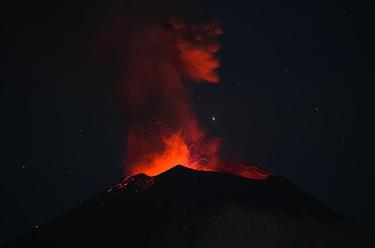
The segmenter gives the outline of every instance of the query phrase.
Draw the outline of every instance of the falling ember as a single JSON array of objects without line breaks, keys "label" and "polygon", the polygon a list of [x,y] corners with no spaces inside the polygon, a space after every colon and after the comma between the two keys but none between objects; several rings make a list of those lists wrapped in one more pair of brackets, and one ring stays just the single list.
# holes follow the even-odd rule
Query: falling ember
[{"label": "falling ember", "polygon": [[217,39],[223,32],[218,22],[184,17],[159,16],[148,13],[148,18],[128,13],[118,6],[111,9],[110,17],[99,31],[99,40],[96,52],[100,54],[106,53],[115,56],[120,68],[120,74],[117,93],[121,103],[129,118],[129,127],[126,141],[127,147],[127,153],[124,159],[125,169],[125,176],[129,176],[142,173],[152,176],[159,174],[179,164],[186,166],[193,169],[211,171],[221,171],[258,179],[265,179],[268,174],[251,166],[242,165],[236,166],[225,164],[219,157],[219,151],[220,143],[218,138],[208,138],[192,110],[190,100],[189,82],[204,82],[216,84],[220,81],[217,73],[220,63],[216,55],[220,47]]}]

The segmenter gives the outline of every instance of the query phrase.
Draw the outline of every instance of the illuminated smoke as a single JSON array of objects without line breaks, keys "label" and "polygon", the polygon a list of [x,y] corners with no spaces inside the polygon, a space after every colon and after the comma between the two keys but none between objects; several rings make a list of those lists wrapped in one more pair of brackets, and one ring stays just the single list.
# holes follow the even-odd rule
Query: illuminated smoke
[{"label": "illuminated smoke", "polygon": [[194,82],[205,82],[215,84],[219,83],[219,77],[217,73],[220,63],[216,55],[220,47],[217,38],[223,33],[218,22],[179,14],[173,14],[155,9],[151,11],[145,11],[138,5],[127,7],[132,11],[124,11],[125,7],[117,5],[110,10],[110,16],[102,25],[98,32],[96,51],[99,57],[104,54],[117,63],[119,74],[116,90],[119,99],[130,120],[126,141],[127,153],[124,159],[125,169],[125,176],[143,173],[150,175],[156,175],[178,164],[201,170],[225,170],[218,156],[219,142],[218,138],[207,138],[205,132],[191,108],[190,95],[188,84]]},{"label": "illuminated smoke", "polygon": [[215,83],[219,81],[216,70],[219,66],[219,62],[214,54],[218,51],[219,46],[215,40],[221,32],[217,24],[212,23],[201,25],[189,26],[182,20],[169,18],[166,24],[158,23],[153,23],[143,29],[141,41],[135,42],[128,52],[134,59],[130,65],[131,69],[127,68],[128,74],[123,80],[127,82],[126,95],[132,114],[130,127],[127,139],[128,151],[126,160],[127,168],[127,173],[133,174],[141,172],[151,175],[156,175],[178,164],[184,165],[197,169],[207,169],[217,165],[219,143],[217,139],[207,139],[204,133],[191,109],[190,96],[185,80],[204,81]]}]

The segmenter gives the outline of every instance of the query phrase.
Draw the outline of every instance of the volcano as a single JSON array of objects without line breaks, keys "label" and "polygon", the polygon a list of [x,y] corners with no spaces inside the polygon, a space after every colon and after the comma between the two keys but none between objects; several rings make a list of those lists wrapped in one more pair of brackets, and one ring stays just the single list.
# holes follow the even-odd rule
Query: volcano
[{"label": "volcano", "polygon": [[105,190],[82,205],[46,224],[4,247],[165,247],[374,247],[365,232],[342,216],[307,194],[285,178],[271,175],[262,179],[252,179],[222,172],[197,171],[179,165],[154,177],[141,174],[126,178]]}]

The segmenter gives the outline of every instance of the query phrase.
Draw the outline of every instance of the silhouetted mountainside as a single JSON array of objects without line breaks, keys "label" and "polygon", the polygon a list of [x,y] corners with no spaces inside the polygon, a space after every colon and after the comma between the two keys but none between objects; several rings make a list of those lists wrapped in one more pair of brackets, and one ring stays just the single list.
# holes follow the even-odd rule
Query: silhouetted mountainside
[{"label": "silhouetted mountainside", "polygon": [[286,179],[276,176],[270,176],[265,180],[253,180],[224,173],[196,171],[181,166],[177,166],[157,176],[151,177],[141,174],[124,180],[96,196],[83,205],[58,218],[5,247],[178,247],[375,247],[370,244],[369,237],[354,225],[338,214],[302,191]]}]

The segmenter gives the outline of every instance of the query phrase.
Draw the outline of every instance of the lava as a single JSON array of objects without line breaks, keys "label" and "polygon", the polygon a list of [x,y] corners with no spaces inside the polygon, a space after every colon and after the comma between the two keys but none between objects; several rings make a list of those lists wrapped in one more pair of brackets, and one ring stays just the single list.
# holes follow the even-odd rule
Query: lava
[{"label": "lava", "polygon": [[209,140],[208,142],[202,141],[189,146],[185,136],[181,131],[169,135],[169,137],[162,137],[159,145],[163,146],[159,152],[152,153],[152,152],[146,154],[142,160],[134,162],[131,167],[133,169],[127,173],[132,175],[140,173],[144,173],[150,176],[155,176],[179,164],[197,170],[211,170],[219,164],[219,160],[217,156],[217,152],[219,147],[219,141],[216,139]]}]

